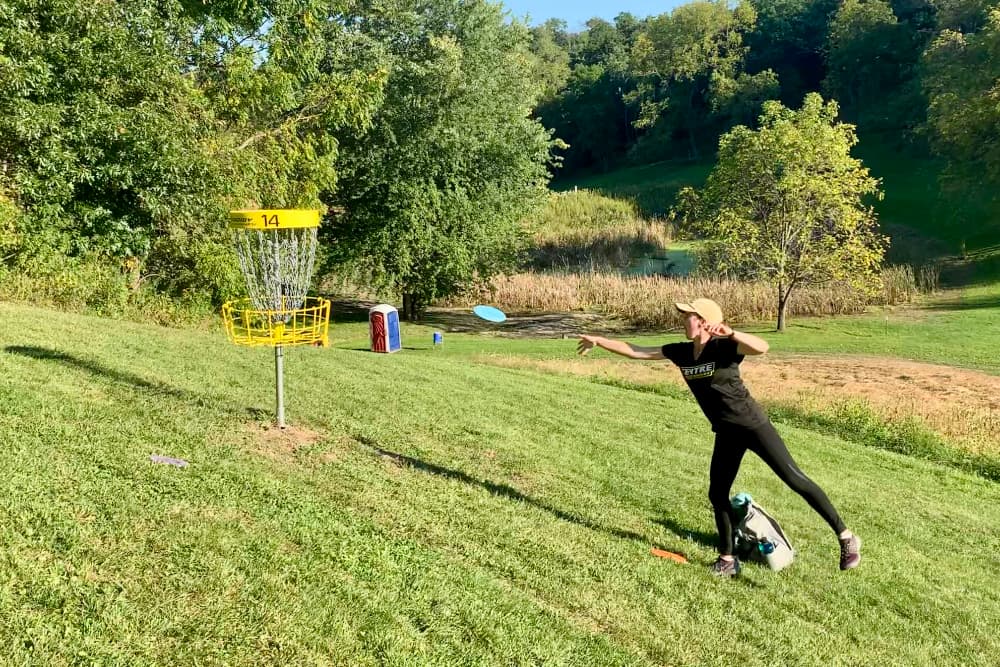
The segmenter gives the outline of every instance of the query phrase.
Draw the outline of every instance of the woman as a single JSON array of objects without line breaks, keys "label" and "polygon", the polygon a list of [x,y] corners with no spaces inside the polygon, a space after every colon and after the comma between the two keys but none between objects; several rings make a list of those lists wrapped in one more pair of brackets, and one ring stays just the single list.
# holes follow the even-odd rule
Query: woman
[{"label": "woman", "polygon": [[739,365],[746,355],[765,354],[769,346],[767,342],[751,334],[735,331],[724,323],[721,308],[713,300],[701,298],[691,302],[674,304],[684,314],[685,336],[691,342],[666,344],[661,347],[640,347],[621,341],[595,336],[583,335],[578,345],[578,353],[584,355],[595,346],[633,359],[652,360],[668,359],[679,367],[685,380],[716,434],[710,470],[709,498],[713,508],[719,536],[719,557],[711,567],[713,575],[729,577],[739,574],[741,565],[733,555],[733,534],[735,518],[729,495],[743,457],[748,449],[757,454],[779,477],[782,481],[806,500],[826,521],[838,536],[840,544],[840,570],[852,569],[860,563],[861,540],[848,530],[823,491],[796,466],[785,445],[763,410],[750,395],[740,378]]}]

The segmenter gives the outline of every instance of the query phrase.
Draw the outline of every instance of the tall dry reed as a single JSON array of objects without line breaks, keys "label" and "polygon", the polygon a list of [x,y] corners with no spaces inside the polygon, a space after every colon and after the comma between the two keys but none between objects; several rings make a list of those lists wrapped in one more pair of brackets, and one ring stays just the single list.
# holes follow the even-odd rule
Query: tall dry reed
[{"label": "tall dry reed", "polygon": [[[776,319],[776,296],[774,288],[764,283],[753,283],[697,277],[624,276],[611,273],[539,273],[529,272],[506,276],[497,276],[489,284],[441,305],[464,306],[486,301],[512,313],[594,311],[620,318],[636,326],[657,327],[676,325],[678,321],[673,303],[701,295],[716,300],[733,323]],[[803,288],[795,293],[789,304],[789,315],[798,316],[807,315],[814,316],[858,313],[866,309],[867,299],[847,286],[832,285],[823,287]]]}]

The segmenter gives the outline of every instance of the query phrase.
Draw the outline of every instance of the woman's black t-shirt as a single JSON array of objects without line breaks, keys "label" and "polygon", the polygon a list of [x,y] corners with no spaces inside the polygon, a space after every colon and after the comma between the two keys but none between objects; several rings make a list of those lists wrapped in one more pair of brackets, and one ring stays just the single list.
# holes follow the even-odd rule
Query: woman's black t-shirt
[{"label": "woman's black t-shirt", "polygon": [[731,425],[753,428],[767,422],[766,413],[750,395],[741,378],[739,368],[744,356],[737,352],[737,342],[730,338],[712,338],[707,343],[698,359],[694,359],[694,342],[683,342],[663,345],[661,349],[664,357],[677,365],[699,405],[710,422],[714,431],[718,431],[720,427]]}]

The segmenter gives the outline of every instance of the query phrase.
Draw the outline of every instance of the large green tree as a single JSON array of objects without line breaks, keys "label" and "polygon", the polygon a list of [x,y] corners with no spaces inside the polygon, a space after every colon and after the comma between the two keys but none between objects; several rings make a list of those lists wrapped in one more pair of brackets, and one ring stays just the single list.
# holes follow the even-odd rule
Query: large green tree
[{"label": "large green tree", "polygon": [[328,268],[353,269],[372,287],[403,295],[405,316],[413,318],[430,302],[513,265],[524,235],[519,221],[545,195],[551,143],[548,133],[529,113],[541,90],[531,75],[530,34],[525,26],[505,21],[500,6],[480,0],[396,0],[366,6],[355,23],[360,31],[381,45],[389,70],[385,100],[368,129],[342,135],[339,187],[327,199],[345,212],[324,229],[331,252]]},{"label": "large green tree", "polygon": [[752,6],[743,1],[734,5],[724,0],[705,0],[680,6],[670,13],[650,18],[632,48],[632,72],[641,80],[634,96],[639,102],[641,111],[636,124],[643,127],[660,126],[660,136],[681,134],[686,137],[690,158],[699,158],[702,144],[712,126],[718,127],[720,118],[741,114],[761,101],[777,93],[777,79],[772,71],[749,75],[743,71],[747,49],[743,38],[755,25],[756,15]]},{"label": "large green tree", "polygon": [[228,296],[241,285],[223,223],[225,210],[230,207],[319,205],[319,192],[335,185],[336,130],[365,125],[378,101],[384,77],[375,61],[349,69],[329,65],[359,40],[339,20],[343,3],[320,0],[281,0],[204,3],[191,0],[96,2],[77,0],[0,0],[0,159],[4,163],[1,187],[17,205],[17,247],[3,255],[6,265],[19,271],[47,271],[47,266],[80,260],[121,268],[134,289],[145,283],[174,294],[207,289],[218,300]]},{"label": "large green tree", "polygon": [[879,234],[875,213],[864,199],[879,193],[879,183],[850,151],[857,141],[853,126],[837,121],[838,106],[814,93],[807,95],[800,110],[792,110],[775,101],[765,103],[757,131],[739,125],[720,139],[718,162],[701,191],[685,190],[680,194],[680,211],[689,225],[709,240],[702,267],[745,279],[770,281],[775,287],[778,331],[785,329],[787,304],[797,288],[836,281],[845,281],[864,291],[879,285],[879,269],[887,240]]},{"label": "large green tree", "polygon": [[747,36],[746,41],[749,51],[747,58],[747,72],[754,73],[770,70],[775,72],[781,83],[780,100],[786,104],[797,103],[809,92],[818,90],[825,75],[825,55],[829,21],[839,4],[838,0],[749,0],[758,15],[755,27]]},{"label": "large green tree", "polygon": [[831,20],[827,45],[827,75],[823,85],[828,95],[839,100],[848,116],[868,129],[891,129],[912,128],[922,121],[925,104],[916,78],[917,64],[925,39],[917,25],[899,22],[890,3],[884,0],[845,0]]},{"label": "large green tree", "polygon": [[1000,7],[989,12],[987,24],[978,32],[969,34],[946,30],[932,43],[925,56],[923,81],[929,100],[928,124],[934,149],[948,160],[947,177],[952,185],[975,189],[1000,187],[1000,57]]},{"label": "large green tree", "polygon": [[558,94],[546,96],[536,110],[542,123],[553,130],[558,138],[570,145],[561,164],[561,173],[568,173],[588,169],[608,170],[625,158],[629,145],[635,139],[636,131],[632,124],[636,116],[634,107],[624,99],[635,89],[635,82],[629,71],[628,54],[643,23],[624,12],[616,17],[614,25],[599,19],[588,20],[586,30],[571,37],[566,36],[559,40],[565,47],[572,69]]},{"label": "large green tree", "polygon": [[4,170],[22,213],[18,223],[23,244],[6,261],[22,270],[38,268],[37,263],[90,253],[124,265],[143,261],[151,251],[158,233],[180,219],[195,217],[208,207],[219,181],[204,143],[210,136],[204,100],[193,81],[183,73],[173,39],[182,29],[183,17],[177,5],[160,7],[151,2],[87,3],[68,0],[3,0],[0,5],[0,150]]},{"label": "large green tree", "polygon": [[995,0],[928,0],[933,6],[936,14],[937,26],[942,30],[951,30],[964,33],[974,32],[982,28],[986,23],[991,10],[997,6]]},{"label": "large green tree", "polygon": [[623,99],[623,94],[629,90],[630,83],[622,73],[608,70],[604,65],[576,65],[559,96],[538,107],[537,112],[543,124],[553,129],[558,138],[568,143],[569,148],[562,165],[569,172],[584,168],[607,171],[625,156],[629,140],[635,136],[629,120],[635,116]]},{"label": "large green tree", "polygon": [[565,23],[554,19],[532,28],[530,50],[533,57],[533,77],[541,88],[540,100],[544,101],[553,99],[565,85],[570,75],[570,54],[568,48],[560,44],[560,33],[565,34]]}]

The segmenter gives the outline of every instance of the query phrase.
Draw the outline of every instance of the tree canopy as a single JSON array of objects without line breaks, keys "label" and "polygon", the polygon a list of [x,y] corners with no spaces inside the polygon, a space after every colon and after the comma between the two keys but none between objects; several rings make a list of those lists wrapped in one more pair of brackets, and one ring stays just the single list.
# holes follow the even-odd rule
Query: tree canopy
[{"label": "tree canopy", "polygon": [[703,268],[747,279],[764,279],[775,286],[779,331],[784,329],[787,302],[797,288],[840,280],[866,291],[879,285],[879,270],[886,240],[879,234],[876,217],[864,198],[879,194],[879,182],[849,153],[857,141],[854,126],[837,121],[838,107],[835,102],[824,102],[817,93],[808,94],[799,110],[792,110],[775,101],[766,102],[756,130],[740,125],[721,137],[718,162],[700,193],[689,189],[682,193],[682,212],[689,226],[710,240],[702,262]]},{"label": "tree canopy", "polygon": [[368,128],[342,135],[340,182],[329,198],[346,212],[325,230],[331,249],[330,262],[353,266],[369,285],[403,294],[405,315],[412,317],[431,301],[512,266],[524,239],[521,220],[546,192],[551,141],[548,132],[527,113],[542,91],[530,75],[530,33],[522,26],[504,22],[499,6],[481,1],[443,0],[400,0],[381,11],[369,10],[359,22],[362,32],[383,46],[389,73],[385,99]]},{"label": "tree canopy", "polygon": [[991,11],[982,30],[970,35],[947,29],[931,44],[926,57],[925,88],[929,101],[928,123],[934,148],[949,160],[948,176],[952,183],[961,187],[974,187],[982,185],[995,189],[1000,185],[1000,114],[1000,7]]},{"label": "tree canopy", "polygon": [[3,268],[39,274],[64,272],[84,262],[118,269],[133,291],[148,287],[175,295],[201,290],[217,303],[239,291],[242,284],[223,221],[226,209],[249,207],[323,207],[351,204],[328,240],[326,269],[338,267],[334,260],[365,268],[377,287],[407,290],[423,302],[509,264],[520,238],[515,222],[548,181],[550,137],[530,112],[544,90],[531,75],[530,33],[524,25],[505,23],[498,4],[452,0],[352,3],[345,0],[263,0],[255,2],[22,0],[0,0],[0,167],[0,239]]},{"label": "tree canopy", "polygon": [[513,265],[523,238],[518,221],[535,204],[552,174],[565,176],[663,160],[710,162],[721,138],[738,127],[754,132],[769,101],[795,105],[810,92],[822,92],[862,137],[879,136],[882,144],[944,159],[946,184],[992,198],[1000,181],[1000,136],[996,111],[1000,10],[988,0],[696,0],[657,16],[592,19],[578,32],[556,18],[530,28],[509,17],[497,2],[450,0],[121,0],[0,0],[0,246],[0,274],[39,277],[37,284],[95,299],[130,299],[146,291],[215,305],[243,288],[224,225],[226,209],[251,206],[313,206],[340,212],[324,221],[323,271],[352,273],[379,290],[404,293],[412,309]]}]

